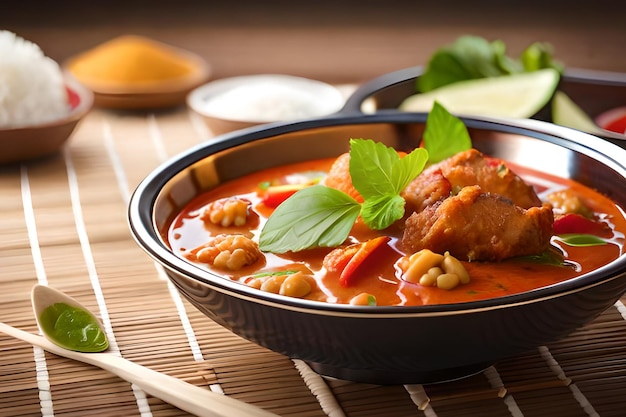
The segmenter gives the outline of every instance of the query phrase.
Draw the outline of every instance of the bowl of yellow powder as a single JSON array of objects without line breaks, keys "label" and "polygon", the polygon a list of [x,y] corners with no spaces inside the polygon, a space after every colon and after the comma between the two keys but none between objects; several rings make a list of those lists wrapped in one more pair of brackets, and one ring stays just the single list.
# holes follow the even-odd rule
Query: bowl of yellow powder
[{"label": "bowl of yellow powder", "polygon": [[95,106],[113,108],[140,109],[150,109],[176,106],[184,103],[186,95],[193,89],[207,80],[210,73],[209,65],[202,57],[189,51],[141,36],[125,35],[107,41],[72,58],[64,65],[70,73],[95,93]]},{"label": "bowl of yellow powder", "polygon": [[68,139],[83,116],[91,109],[93,102],[93,94],[69,75],[64,73],[57,62],[45,55],[38,45],[9,31],[0,31],[0,164],[14,163],[36,158],[56,152]]}]

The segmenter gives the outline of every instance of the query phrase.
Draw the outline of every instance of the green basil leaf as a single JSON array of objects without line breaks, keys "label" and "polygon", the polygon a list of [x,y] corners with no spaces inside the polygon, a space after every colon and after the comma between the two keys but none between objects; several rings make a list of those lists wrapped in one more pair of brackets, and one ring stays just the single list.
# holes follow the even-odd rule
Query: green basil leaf
[{"label": "green basil leaf", "polygon": [[497,66],[501,71],[501,75],[507,75],[524,72],[524,70],[521,63],[514,59],[506,55],[506,46],[503,42],[498,40],[491,43],[493,49],[494,55],[494,61]]},{"label": "green basil leaf", "polygon": [[571,246],[578,246],[580,247],[605,245],[607,242],[603,239],[597,236],[589,234],[565,234],[558,237],[565,243]]},{"label": "green basil leaf", "polygon": [[350,174],[354,188],[358,191],[365,200],[372,197],[394,193],[394,182],[392,176],[392,167],[400,158],[396,150],[386,146],[384,144],[367,139],[350,139]]},{"label": "green basil leaf", "polygon": [[431,57],[424,72],[417,80],[418,91],[426,92],[448,84],[464,80],[498,76],[507,73],[501,70],[497,56],[502,54],[503,44],[492,44],[483,38],[475,36],[461,36],[452,44],[438,49]]},{"label": "green basil leaf", "polygon": [[553,68],[563,74],[563,65],[554,59],[551,44],[538,42],[532,44],[524,51],[519,60],[506,55],[506,45],[500,39],[490,42],[479,36],[461,36],[453,43],[437,49],[430,58],[423,73],[416,80],[416,91],[424,93],[455,82],[479,78],[496,77],[504,75],[533,71],[545,68]]},{"label": "green basil leaf", "polygon": [[427,150],[423,148],[416,148],[404,157],[396,161],[391,168],[391,178],[393,182],[393,193],[399,195],[422,171],[429,159],[429,154]]},{"label": "green basil leaf", "polygon": [[259,278],[271,276],[278,276],[291,275],[296,273],[300,271],[296,270],[281,270],[279,271],[263,272],[251,275],[252,278]]},{"label": "green basil leaf", "polygon": [[259,241],[259,247],[262,251],[276,253],[295,252],[316,247],[336,247],[345,241],[361,210],[360,204],[350,196],[338,190],[320,185],[316,185],[299,191],[279,205],[270,217],[262,229]]},{"label": "green basil leaf", "polygon": [[399,194],[423,169],[428,159],[428,154],[425,149],[417,148],[403,158],[400,158],[396,150],[371,140],[357,139],[350,139],[350,173],[354,187],[365,200],[391,194]]},{"label": "green basil leaf", "polygon": [[386,195],[373,198],[364,201],[361,211],[361,215],[367,226],[374,230],[381,230],[386,228],[403,217],[404,213],[405,200],[399,194],[394,194],[392,195]]},{"label": "green basil leaf", "polygon": [[527,262],[531,262],[562,267],[566,266],[564,257],[561,252],[551,247],[549,249],[539,254],[533,255],[528,255],[515,258],[520,259]]},{"label": "green basil leaf", "polygon": [[424,146],[428,153],[429,162],[434,163],[439,162],[457,153],[470,149],[472,146],[471,139],[466,127],[462,121],[450,113],[439,103],[435,101],[427,119],[426,127],[423,136]]},{"label": "green basil leaf", "polygon": [[553,59],[553,49],[551,44],[540,42],[535,42],[524,50],[521,56],[521,61],[524,71],[529,72],[547,68],[553,68],[563,74],[563,65],[557,61]]},{"label": "green basil leaf", "polygon": [[476,78],[471,72],[466,69],[458,59],[456,55],[446,50],[439,50],[431,57],[425,70],[417,79],[416,88],[417,92],[425,93],[440,87],[460,81]]}]

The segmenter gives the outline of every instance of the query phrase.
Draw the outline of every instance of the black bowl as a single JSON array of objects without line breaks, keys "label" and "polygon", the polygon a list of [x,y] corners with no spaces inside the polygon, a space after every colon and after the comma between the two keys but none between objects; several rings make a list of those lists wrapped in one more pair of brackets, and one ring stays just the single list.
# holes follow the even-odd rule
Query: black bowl
[{"label": "black bowl", "polygon": [[[326,304],[262,292],[206,271],[176,256],[160,235],[171,218],[198,194],[228,180],[262,169],[293,162],[339,155],[348,150],[349,137],[372,138],[398,148],[413,148],[423,129],[427,114],[393,112],[368,115],[343,112],[329,117],[291,123],[252,128],[220,136],[217,140],[194,147],[157,168],[136,189],[129,204],[129,221],[132,233],[140,247],[163,267],[181,294],[208,317],[240,336],[287,356],[304,360],[320,374],[353,381],[384,384],[429,383],[454,379],[476,373],[502,359],[517,355],[561,338],[593,319],[618,300],[626,290],[626,255],[600,269],[571,280],[532,291],[500,298],[465,303],[411,307],[374,307]],[[573,130],[533,120],[507,122],[493,119],[463,118],[472,136],[474,146],[483,152],[558,176],[572,178],[605,194],[626,208],[626,151],[601,139]]]},{"label": "black bowl", "polygon": [[[605,112],[623,106],[626,101],[626,74],[614,72],[571,68],[566,70],[559,81],[558,90],[563,92],[593,119]],[[404,100],[417,92],[416,84],[423,71],[423,67],[415,66],[384,74],[361,85],[349,98],[344,107],[343,112],[369,112],[396,111]],[[603,130],[600,136],[622,147],[626,147],[626,136],[611,131]],[[551,102],[531,118],[551,122],[552,120]]]}]

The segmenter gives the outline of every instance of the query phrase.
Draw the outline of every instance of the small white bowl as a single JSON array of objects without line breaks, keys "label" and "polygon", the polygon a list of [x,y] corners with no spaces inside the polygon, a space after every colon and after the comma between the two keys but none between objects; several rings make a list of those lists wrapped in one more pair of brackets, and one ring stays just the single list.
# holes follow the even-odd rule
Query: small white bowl
[{"label": "small white bowl", "polygon": [[338,88],[323,82],[295,76],[275,74],[254,75],[226,78],[210,82],[195,89],[187,96],[187,105],[195,112],[200,115],[211,130],[216,135],[253,126],[267,123],[292,121],[330,115],[340,110],[345,102],[344,96]]}]

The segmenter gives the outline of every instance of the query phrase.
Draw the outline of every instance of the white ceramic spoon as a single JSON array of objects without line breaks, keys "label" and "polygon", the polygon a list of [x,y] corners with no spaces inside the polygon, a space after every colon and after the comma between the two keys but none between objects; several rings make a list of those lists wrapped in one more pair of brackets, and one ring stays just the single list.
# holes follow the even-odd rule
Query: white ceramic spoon
[{"label": "white ceramic spoon", "polygon": [[[52,353],[96,366],[106,370],[139,387],[147,393],[192,414],[209,417],[230,417],[234,416],[265,417],[278,417],[277,415],[250,404],[199,387],[181,380],[153,370],[127,360],[119,356],[108,353],[86,353],[69,350],[55,344],[46,338],[29,333],[0,322],[0,331],[7,334],[42,348]],[[40,315],[44,309],[52,304],[61,302],[89,311],[74,299],[59,291],[46,286],[36,285],[32,292],[32,302],[38,324]]]}]

